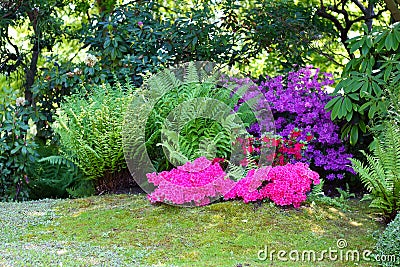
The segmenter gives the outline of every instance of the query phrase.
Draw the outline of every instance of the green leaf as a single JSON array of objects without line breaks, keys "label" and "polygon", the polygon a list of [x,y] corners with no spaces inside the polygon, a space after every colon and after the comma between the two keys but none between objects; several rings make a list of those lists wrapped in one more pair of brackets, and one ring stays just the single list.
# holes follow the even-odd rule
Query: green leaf
[{"label": "green leaf", "polygon": [[9,152],[12,154],[14,154],[19,151],[19,150],[23,147],[19,145],[17,146]]},{"label": "green leaf", "polygon": [[360,120],[359,123],[359,128],[363,131],[361,132],[366,133],[366,126],[363,120]]},{"label": "green leaf", "polygon": [[376,103],[373,103],[370,107],[369,111],[368,112],[368,116],[371,120],[373,118],[377,110],[377,107]]},{"label": "green leaf", "polygon": [[361,39],[353,44],[350,49],[350,53],[352,54],[353,53],[361,47],[362,47],[363,44],[365,40],[363,37],[362,39]]},{"label": "green leaf", "polygon": [[338,118],[340,119],[346,116],[347,114],[347,108],[345,104],[345,99],[347,98],[344,98],[341,102],[341,106],[338,113]]},{"label": "green leaf", "polygon": [[325,105],[324,109],[329,110],[342,98],[339,96],[338,96],[332,99]]},{"label": "green leaf", "polygon": [[351,145],[355,145],[357,143],[358,139],[358,127],[355,125],[353,125],[350,132],[350,143]]},{"label": "green leaf", "polygon": [[349,112],[352,110],[352,104],[351,100],[347,97],[345,97],[344,100],[344,104],[348,113]]},{"label": "green leaf", "polygon": [[341,136],[341,139],[345,139],[349,134],[351,128],[351,124],[347,124],[347,126],[343,128]]},{"label": "green leaf", "polygon": [[367,102],[363,104],[359,109],[360,112],[364,111],[365,109],[369,107],[372,103],[373,102]]},{"label": "green leaf", "polygon": [[350,94],[347,96],[354,100],[359,100],[360,99],[358,94],[357,93],[354,93]]},{"label": "green leaf", "polygon": [[391,50],[393,46],[393,42],[392,38],[393,38],[391,34],[388,34],[385,40],[385,46],[387,50]]},{"label": "green leaf", "polygon": [[378,97],[382,95],[382,91],[379,85],[374,81],[372,81],[372,87],[376,96]]},{"label": "green leaf", "polygon": [[339,110],[341,107],[341,101],[339,101],[333,106],[331,114],[331,119],[333,120],[337,118],[338,116]]},{"label": "green leaf", "polygon": [[349,110],[351,111],[347,113],[346,118],[347,121],[350,122],[353,116],[353,110]]}]

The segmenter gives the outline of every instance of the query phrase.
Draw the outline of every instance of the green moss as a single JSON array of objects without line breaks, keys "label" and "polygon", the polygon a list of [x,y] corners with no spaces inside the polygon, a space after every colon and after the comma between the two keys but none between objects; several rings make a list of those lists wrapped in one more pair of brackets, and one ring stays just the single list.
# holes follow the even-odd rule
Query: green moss
[{"label": "green moss", "polygon": [[[99,251],[107,251],[114,254],[114,260],[109,264],[133,266],[235,266],[239,264],[253,266],[314,266],[315,262],[307,263],[303,262],[261,261],[256,254],[267,246],[269,250],[314,250],[318,252],[330,248],[336,248],[336,241],[341,238],[347,239],[348,249],[355,250],[373,249],[375,241],[372,236],[372,232],[384,227],[377,223],[373,214],[369,214],[366,204],[356,201],[349,202],[350,209],[346,212],[327,206],[306,206],[299,209],[286,209],[266,204],[261,206],[234,201],[213,204],[205,207],[185,208],[166,205],[150,205],[143,195],[114,195],[62,201],[58,201],[53,208],[57,216],[53,218],[51,223],[30,225],[28,232],[22,233],[19,237],[19,242],[29,242],[35,244],[56,244],[62,242],[75,249],[67,249],[63,259],[76,257],[77,262],[83,262],[89,251],[93,250],[92,261],[99,262],[103,259]],[[322,266],[344,266],[349,265],[342,262],[325,260]],[[360,262],[359,267],[364,264],[373,265],[369,262]],[[78,250],[85,243],[83,251]]]}]

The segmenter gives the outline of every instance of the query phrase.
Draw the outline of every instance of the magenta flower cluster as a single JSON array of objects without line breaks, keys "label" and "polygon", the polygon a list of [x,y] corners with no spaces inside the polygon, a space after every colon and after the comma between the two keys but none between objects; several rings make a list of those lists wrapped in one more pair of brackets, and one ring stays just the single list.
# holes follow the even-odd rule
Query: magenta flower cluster
[{"label": "magenta flower cluster", "polygon": [[166,202],[179,205],[186,204],[190,204],[200,206],[209,204],[211,198],[223,196],[227,199],[242,198],[245,203],[260,200],[267,198],[271,200],[278,205],[284,206],[291,205],[298,208],[302,202],[306,200],[306,193],[311,190],[311,184],[319,184],[319,175],[315,172],[310,170],[306,164],[302,163],[288,164],[283,166],[267,167],[250,170],[244,178],[236,182],[228,178],[226,174],[217,161],[212,162],[204,157],[200,157],[192,163],[189,162],[170,171],[164,171],[160,173],[151,173],[147,174],[148,181],[157,187],[152,193],[148,195],[148,199],[153,203],[158,202]]},{"label": "magenta flower cluster", "polygon": [[212,162],[203,156],[194,160],[193,163],[188,162],[184,165],[180,166],[169,171],[164,171],[158,174],[156,173],[151,173],[147,174],[148,181],[156,186],[156,188],[152,193],[147,196],[151,203],[159,202],[165,202],[180,205],[184,204],[189,205],[195,205],[200,206],[210,204],[210,198],[217,197],[224,195],[233,187],[235,182],[227,178],[225,172],[217,162]]},{"label": "magenta flower cluster", "polygon": [[306,200],[307,196],[306,193],[310,191],[312,183],[315,185],[320,183],[318,172],[311,171],[306,164],[298,162],[294,164],[287,164],[283,166],[267,167],[249,171],[246,177],[238,181],[232,189],[224,197],[225,199],[242,198],[245,203],[260,200],[267,198],[271,200],[276,204],[282,206],[292,205],[296,208],[300,207],[301,203]]}]

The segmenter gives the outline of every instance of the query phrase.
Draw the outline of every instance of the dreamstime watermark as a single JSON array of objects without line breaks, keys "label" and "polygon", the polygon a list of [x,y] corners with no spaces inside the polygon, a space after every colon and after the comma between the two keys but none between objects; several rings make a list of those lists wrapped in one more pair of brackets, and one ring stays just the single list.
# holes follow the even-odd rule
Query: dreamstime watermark
[{"label": "dreamstime watermark", "polygon": [[400,255],[391,255],[375,254],[370,250],[365,249],[361,251],[357,249],[348,249],[348,242],[344,239],[338,239],[335,247],[330,247],[327,249],[319,251],[313,250],[299,250],[295,249],[290,251],[286,250],[278,250],[272,249],[266,245],[262,249],[258,251],[257,256],[258,260],[265,261],[279,261],[286,262],[290,261],[295,262],[314,262],[329,261],[352,262],[366,261],[387,262],[396,262],[396,261]]}]

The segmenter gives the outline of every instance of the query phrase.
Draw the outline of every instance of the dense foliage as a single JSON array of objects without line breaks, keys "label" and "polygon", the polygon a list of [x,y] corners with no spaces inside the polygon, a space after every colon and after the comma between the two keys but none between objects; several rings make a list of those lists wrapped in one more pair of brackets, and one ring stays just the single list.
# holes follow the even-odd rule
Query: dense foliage
[{"label": "dense foliage", "polygon": [[[215,157],[230,158],[232,142],[240,135],[246,133],[245,126],[249,126],[251,122],[255,119],[254,115],[247,115],[251,110],[243,108],[241,113],[231,114],[232,110],[238,102],[241,91],[245,91],[246,87],[241,88],[235,95],[229,88],[218,86],[217,73],[203,73],[197,69],[203,63],[199,62],[197,66],[191,62],[183,67],[183,73],[179,73],[179,68],[173,71],[165,70],[151,77],[146,83],[144,94],[136,96],[128,112],[125,125],[127,139],[125,143],[129,148],[129,153],[139,154],[138,158],[142,158],[141,154],[146,153],[157,171],[169,170],[173,165],[181,165],[200,156],[208,156],[210,160]],[[146,147],[145,151],[140,149],[142,142]],[[132,137],[139,137],[133,141]],[[139,138],[144,134],[143,139]]]},{"label": "dense foliage", "polygon": [[123,153],[121,133],[125,111],[131,100],[131,93],[133,89],[128,82],[125,87],[119,84],[114,87],[108,86],[94,86],[91,91],[84,90],[67,97],[60,107],[54,127],[60,138],[60,145],[61,153],[64,157],[72,162],[82,171],[86,178],[93,181],[98,184],[99,180],[112,178],[115,173],[126,167]]},{"label": "dense foliage", "polygon": [[380,266],[390,267],[399,266],[400,264],[400,212],[393,221],[389,223],[387,227],[379,238],[375,248],[375,257],[379,259]]},{"label": "dense foliage", "polygon": [[358,142],[368,144],[370,140],[365,134],[369,135],[368,129],[373,126],[374,120],[384,117],[388,114],[388,108],[390,101],[385,94],[385,89],[399,82],[400,78],[400,66],[398,63],[400,56],[399,52],[400,36],[400,23],[396,23],[389,27],[385,28],[375,28],[370,32],[366,32],[365,35],[355,37],[348,41],[351,52],[359,51],[359,56],[350,60],[343,72],[341,81],[336,85],[335,91],[336,95],[326,106],[326,109],[330,110],[332,120],[337,120],[344,121],[342,128],[342,138],[349,138],[351,144],[355,145]]},{"label": "dense foliage", "polygon": [[28,169],[38,159],[36,149],[37,145],[32,138],[35,133],[35,129],[29,125],[29,119],[34,117],[31,107],[27,106],[26,100],[22,97],[16,99],[15,105],[0,105],[0,200],[26,200],[28,197],[28,187],[31,177],[28,176]]},{"label": "dense foliage", "polygon": [[375,208],[382,212],[385,217],[388,221],[393,220],[400,208],[400,131],[399,126],[389,122],[385,123],[386,130],[381,138],[377,139],[373,151],[373,155],[369,155],[363,152],[367,159],[367,164],[363,164],[359,159],[351,159],[354,169],[360,174],[360,178],[362,182],[370,192],[370,195],[367,195],[363,198],[372,200],[370,207]]}]

